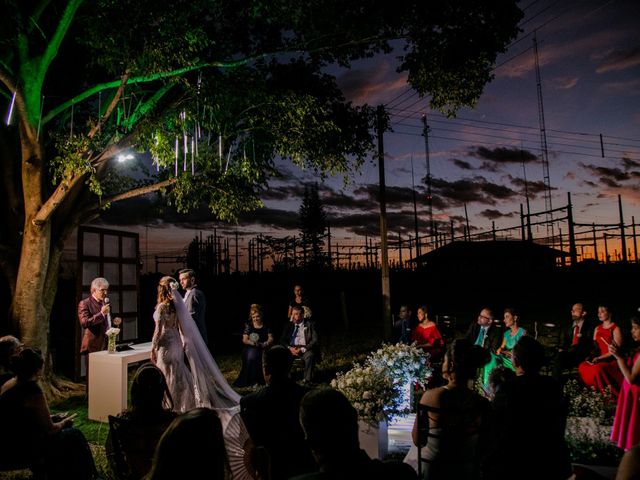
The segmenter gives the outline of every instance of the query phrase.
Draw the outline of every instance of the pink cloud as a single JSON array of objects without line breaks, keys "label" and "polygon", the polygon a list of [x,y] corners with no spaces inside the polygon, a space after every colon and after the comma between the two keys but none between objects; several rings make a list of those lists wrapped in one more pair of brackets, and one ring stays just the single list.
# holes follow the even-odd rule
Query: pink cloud
[{"label": "pink cloud", "polygon": [[597,67],[596,72],[600,74],[612,71],[621,71],[635,66],[640,65],[640,47],[634,47],[636,48],[625,50],[619,50],[613,49],[603,54],[594,57],[594,59],[599,60],[601,59],[603,63]]}]

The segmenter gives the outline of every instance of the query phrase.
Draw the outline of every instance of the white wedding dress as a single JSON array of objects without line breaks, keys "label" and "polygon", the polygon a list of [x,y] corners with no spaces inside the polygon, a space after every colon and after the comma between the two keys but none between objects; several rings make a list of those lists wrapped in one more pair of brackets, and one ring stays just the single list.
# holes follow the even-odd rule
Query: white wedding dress
[{"label": "white wedding dress", "polygon": [[[205,407],[215,409],[218,413],[225,428],[231,416],[239,411],[240,396],[233,390],[225,379],[203,340],[179,293],[174,290],[173,295],[174,313],[166,306],[158,305],[154,314],[156,325],[153,342],[158,346],[158,366],[166,376],[168,386],[174,401],[174,409],[181,412],[197,407]],[[189,369],[184,362],[185,354],[189,364]]]},{"label": "white wedding dress", "polygon": [[189,369],[184,361],[183,339],[180,333],[178,320],[176,312],[168,304],[162,303],[156,306],[153,317],[156,325],[152,341],[152,347],[157,356],[156,365],[163,372],[173,403],[174,411],[182,413],[192,409],[196,406],[193,385],[193,378]]}]

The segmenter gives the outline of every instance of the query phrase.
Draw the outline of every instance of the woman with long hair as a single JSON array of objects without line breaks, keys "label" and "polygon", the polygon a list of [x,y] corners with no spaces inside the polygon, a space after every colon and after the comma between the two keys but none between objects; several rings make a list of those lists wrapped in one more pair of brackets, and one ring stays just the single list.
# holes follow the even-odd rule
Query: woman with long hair
[{"label": "woman with long hair", "polygon": [[631,334],[634,344],[632,349],[627,357],[623,357],[618,346],[614,343],[610,344],[609,351],[614,357],[624,378],[618,400],[611,439],[622,449],[627,450],[640,443],[640,410],[638,406],[640,402],[640,321],[639,317],[632,317],[631,322]]},{"label": "woman with long hair", "polygon": [[[158,287],[158,299],[154,318],[156,326],[152,342],[152,360],[164,373],[173,401],[175,411],[183,412],[195,407],[205,407],[215,409],[225,427],[230,419],[239,412],[239,404],[240,396],[231,388],[214,360],[182,298],[177,291],[178,283],[174,278],[166,276],[160,280]],[[185,355],[188,362],[188,369],[184,361]]]},{"label": "woman with long hair", "polygon": [[222,423],[215,411],[205,408],[196,408],[176,418],[162,436],[156,448],[152,468],[144,478],[148,480],[207,478],[213,480],[231,480],[231,471],[223,437]]},{"label": "woman with long hair", "polygon": [[609,386],[613,398],[617,399],[619,391],[623,378],[614,356],[609,352],[609,346],[613,344],[618,347],[622,345],[622,335],[621,330],[613,320],[613,316],[611,311],[608,306],[600,305],[598,308],[598,319],[602,323],[595,328],[593,340],[595,349],[590,357],[579,365],[578,370],[580,376],[585,385],[602,392]]},{"label": "woman with long hair", "polygon": [[157,303],[154,314],[155,328],[152,340],[151,360],[164,374],[170,395],[173,401],[174,410],[180,412],[188,411],[196,406],[194,395],[194,381],[191,373],[184,361],[184,346],[180,323],[174,302],[174,291],[171,287],[171,283],[176,281],[171,277],[165,276],[160,280],[157,290]]},{"label": "woman with long hair", "polygon": [[488,400],[474,391],[473,386],[478,370],[489,361],[489,352],[483,348],[472,344],[466,339],[457,339],[450,345],[444,357],[442,373],[448,384],[426,391],[422,396],[412,433],[414,445],[403,461],[417,468],[417,448],[421,448],[421,454],[424,477],[431,480],[453,478],[464,480],[477,478],[479,470],[480,449],[484,441],[483,436],[488,432],[490,406]]}]

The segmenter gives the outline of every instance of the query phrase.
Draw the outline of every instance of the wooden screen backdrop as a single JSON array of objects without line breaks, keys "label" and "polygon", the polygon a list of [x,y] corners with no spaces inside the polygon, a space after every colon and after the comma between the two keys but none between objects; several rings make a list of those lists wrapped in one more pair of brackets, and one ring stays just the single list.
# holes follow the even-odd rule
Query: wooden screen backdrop
[{"label": "wooden screen backdrop", "polygon": [[[78,230],[78,243],[77,301],[88,297],[90,293],[90,284],[95,277],[105,277],[110,284],[108,296],[111,306],[111,318],[120,317],[123,321],[118,342],[135,342],[138,338],[139,300],[139,236],[135,233],[84,226],[80,226]],[[84,365],[77,353],[76,370],[81,378],[86,375]],[[80,343],[82,330],[76,318],[77,341],[78,351]]]}]

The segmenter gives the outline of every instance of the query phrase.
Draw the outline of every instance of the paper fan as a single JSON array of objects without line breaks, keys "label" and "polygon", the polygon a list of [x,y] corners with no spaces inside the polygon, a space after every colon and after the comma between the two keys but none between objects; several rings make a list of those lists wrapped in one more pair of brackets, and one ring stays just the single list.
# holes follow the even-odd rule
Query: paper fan
[{"label": "paper fan", "polygon": [[248,458],[248,448],[251,443],[249,435],[239,413],[235,413],[230,419],[226,427],[224,434],[225,444],[229,460],[233,480],[252,480],[256,478]]}]

